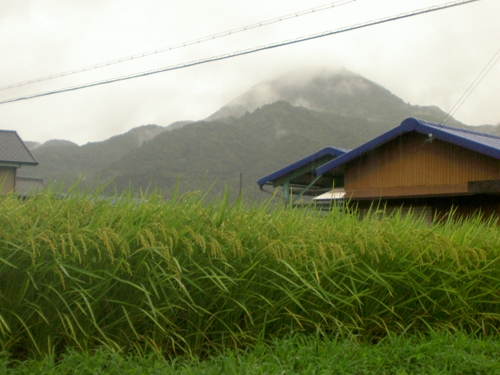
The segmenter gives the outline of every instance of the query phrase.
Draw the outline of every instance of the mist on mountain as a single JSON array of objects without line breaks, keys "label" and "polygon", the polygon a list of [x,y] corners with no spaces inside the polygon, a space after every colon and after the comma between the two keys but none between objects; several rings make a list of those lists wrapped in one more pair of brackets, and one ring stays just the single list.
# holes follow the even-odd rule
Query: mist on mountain
[{"label": "mist on mountain", "polygon": [[[408,116],[441,123],[447,114],[436,106],[420,106],[407,103],[383,87],[359,75],[344,69],[336,72],[323,72],[312,75],[302,74],[284,76],[272,81],[260,83],[231,101],[205,120],[196,122],[178,122],[166,127],[155,125],[141,126],[102,142],[95,142],[80,146],[68,141],[50,141],[31,149],[40,166],[31,168],[23,167],[18,172],[23,176],[43,178],[47,184],[57,183],[70,184],[76,179],[89,186],[108,183],[112,190],[157,188],[168,195],[176,188],[183,192],[211,186],[213,195],[226,186],[232,186],[235,194],[245,189],[248,196],[262,196],[256,185],[257,179],[326,146],[352,148],[398,125]],[[498,134],[499,126],[486,125],[473,129]],[[469,128],[453,118],[446,124]]]}]

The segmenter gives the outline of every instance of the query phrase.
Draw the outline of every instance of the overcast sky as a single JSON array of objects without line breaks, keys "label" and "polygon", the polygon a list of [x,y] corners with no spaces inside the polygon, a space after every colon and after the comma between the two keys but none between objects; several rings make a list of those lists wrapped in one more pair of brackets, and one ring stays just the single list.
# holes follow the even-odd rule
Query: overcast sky
[{"label": "overcast sky", "polygon": [[[152,123],[165,126],[175,121],[204,119],[255,84],[288,73],[345,68],[380,84],[411,104],[436,105],[448,112],[500,48],[500,0],[481,0],[476,2],[452,8],[254,54],[96,87],[0,105],[0,128],[17,131],[23,140],[44,142],[50,139],[66,139],[81,144],[103,140],[138,126]],[[326,0],[211,0],[162,0],[2,0],[0,4],[0,87],[97,64],[197,39],[334,2]],[[322,32],[445,3],[446,0],[356,0],[321,11],[198,44],[111,66],[16,88],[0,90],[0,100],[27,95],[169,66]],[[456,119],[471,125],[500,123],[499,85],[500,61],[494,67],[455,114]]]}]

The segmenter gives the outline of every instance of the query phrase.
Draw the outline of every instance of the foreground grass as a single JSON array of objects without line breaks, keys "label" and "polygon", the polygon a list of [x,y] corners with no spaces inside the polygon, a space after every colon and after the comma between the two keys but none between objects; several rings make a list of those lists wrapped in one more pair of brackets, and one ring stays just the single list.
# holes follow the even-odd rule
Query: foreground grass
[{"label": "foreground grass", "polygon": [[6,358],[0,359],[0,373],[7,375],[36,374],[45,375],[58,374],[62,375],[69,374],[82,375],[93,374],[127,375],[138,374],[215,374],[391,374],[500,374],[500,340],[491,338],[476,339],[460,334],[450,334],[440,333],[426,337],[418,336],[387,338],[375,345],[359,342],[354,339],[334,340],[295,334],[292,338],[276,339],[268,345],[260,344],[251,349],[245,350],[227,351],[223,354],[205,360],[181,358],[166,360],[155,355],[146,357],[126,356],[103,349],[84,354],[72,352],[63,355],[58,362],[49,356],[39,361],[32,360],[23,362],[10,361]]},{"label": "foreground grass", "polygon": [[130,353],[142,357],[152,354],[163,356],[200,356],[231,349],[250,348],[258,343],[297,333],[342,337],[359,336],[368,342],[404,332],[462,331],[470,334],[497,335],[500,327],[500,231],[496,224],[475,218],[463,223],[449,222],[429,226],[414,218],[398,216],[376,220],[368,218],[360,221],[354,216],[333,211],[325,218],[304,210],[271,209],[265,206],[248,207],[241,201],[230,203],[227,198],[208,203],[194,193],[164,202],[155,194],[140,202],[129,196],[117,197],[113,203],[93,195],[68,194],[69,198],[57,199],[48,192],[25,202],[9,197],[0,198],[0,324],[0,350],[19,360],[58,355],[72,349],[82,353],[104,347],[113,352]]}]

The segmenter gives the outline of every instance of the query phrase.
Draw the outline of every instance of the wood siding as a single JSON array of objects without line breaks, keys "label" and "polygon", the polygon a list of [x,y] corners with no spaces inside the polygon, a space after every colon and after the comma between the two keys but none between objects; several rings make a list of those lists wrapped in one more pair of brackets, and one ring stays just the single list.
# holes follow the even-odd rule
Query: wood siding
[{"label": "wood siding", "polygon": [[402,209],[403,214],[409,211],[410,207],[417,216],[424,213],[427,222],[434,220],[446,220],[451,213],[455,219],[464,219],[480,213],[484,219],[489,219],[493,217],[500,223],[500,195],[473,195],[463,196],[428,197],[422,198],[407,198],[391,199],[369,200],[361,200],[350,203],[351,209],[357,210],[361,216],[369,212],[379,212],[384,211],[388,214],[392,213],[396,209]]},{"label": "wood siding", "polygon": [[16,168],[2,167],[0,167],[0,178],[1,194],[6,194],[14,190],[15,186]]},{"label": "wood siding", "polygon": [[426,135],[415,133],[409,133],[401,136],[367,153],[347,164],[345,170],[345,188],[347,197],[357,198],[395,197],[458,194],[466,194],[468,181],[495,180],[500,178],[500,160],[489,157],[437,139],[430,140]]}]

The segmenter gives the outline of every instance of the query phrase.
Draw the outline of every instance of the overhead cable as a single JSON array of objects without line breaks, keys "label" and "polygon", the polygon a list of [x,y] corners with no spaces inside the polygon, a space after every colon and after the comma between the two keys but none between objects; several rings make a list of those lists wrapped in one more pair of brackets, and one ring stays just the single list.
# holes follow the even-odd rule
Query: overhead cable
[{"label": "overhead cable", "polygon": [[0,101],[0,104],[4,104],[44,96],[52,95],[64,92],[73,91],[90,87],[112,83],[146,76],[208,63],[245,55],[303,42],[312,40],[376,25],[441,10],[474,2],[481,0],[461,0],[450,2],[444,4],[384,18],[334,30],[327,31],[320,33],[281,42],[253,48],[222,55],[216,56],[158,69],[114,78],[50,91],[25,96],[17,97]]},{"label": "overhead cable", "polygon": [[18,83],[1,86],[0,90],[4,90],[23,86],[79,73],[94,70],[100,68],[157,54],[201,43],[231,35],[283,21],[329,9],[350,3],[357,0],[339,0],[332,3],[301,11],[245,26],[204,37],[180,43],[154,50],[120,58],[113,60],[76,69],[29,80]]},{"label": "overhead cable", "polygon": [[464,93],[450,110],[442,122],[444,124],[451,119],[456,112],[463,104],[468,98],[479,84],[485,77],[493,67],[500,59],[500,48],[496,52],[486,65],[471,84]]}]

